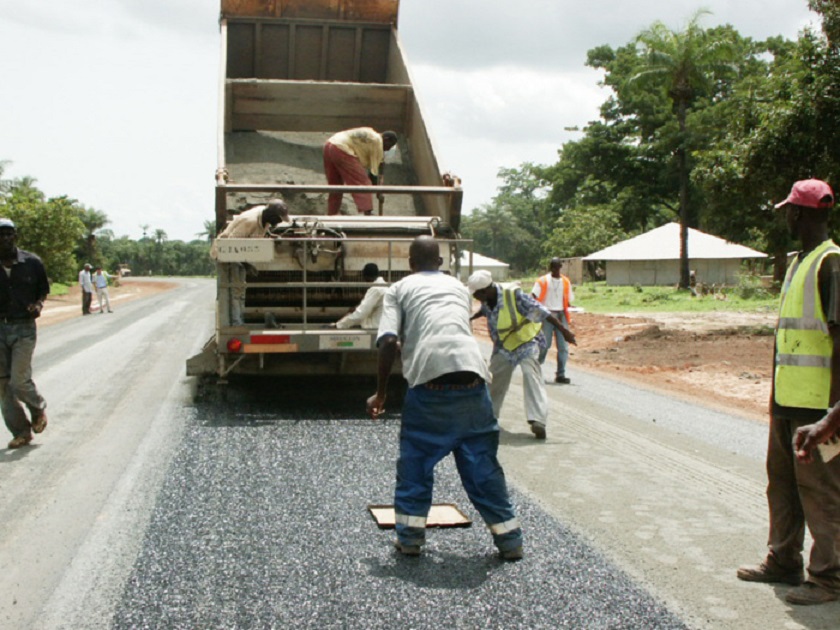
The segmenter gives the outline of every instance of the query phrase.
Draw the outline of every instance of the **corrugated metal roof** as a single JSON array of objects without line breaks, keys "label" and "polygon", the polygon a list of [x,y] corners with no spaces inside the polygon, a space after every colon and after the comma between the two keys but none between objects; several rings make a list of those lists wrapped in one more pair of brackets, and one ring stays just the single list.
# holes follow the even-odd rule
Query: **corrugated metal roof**
[{"label": "corrugated metal roof", "polygon": [[[680,224],[672,222],[635,237],[611,246],[587,256],[583,260],[601,261],[616,260],[628,261],[635,260],[678,260],[680,256]],[[764,258],[768,255],[752,249],[691,228],[688,229],[688,251],[690,259],[731,259]]]}]

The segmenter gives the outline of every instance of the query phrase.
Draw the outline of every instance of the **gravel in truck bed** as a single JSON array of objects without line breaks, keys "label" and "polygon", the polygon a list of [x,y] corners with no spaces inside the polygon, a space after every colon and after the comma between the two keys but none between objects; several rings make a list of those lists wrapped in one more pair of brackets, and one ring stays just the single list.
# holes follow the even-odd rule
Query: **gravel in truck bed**
[{"label": "gravel in truck bed", "polygon": [[[231,184],[292,184],[327,185],[323,164],[323,145],[332,134],[317,132],[282,132],[253,131],[249,132],[233,132],[226,135],[226,164]],[[385,185],[417,185],[416,178],[406,150],[398,144],[391,154],[386,155],[383,181]],[[327,195],[319,193],[295,193],[283,196],[293,214],[326,214]],[[384,204],[384,215],[416,216],[421,205],[414,195],[387,195]],[[228,207],[242,210],[253,204],[265,203],[270,195],[248,194],[229,195]],[[356,209],[351,196],[347,194],[343,198],[342,213],[356,215]],[[373,207],[378,211],[376,199]],[[400,135],[400,141],[405,142],[404,137]]]}]

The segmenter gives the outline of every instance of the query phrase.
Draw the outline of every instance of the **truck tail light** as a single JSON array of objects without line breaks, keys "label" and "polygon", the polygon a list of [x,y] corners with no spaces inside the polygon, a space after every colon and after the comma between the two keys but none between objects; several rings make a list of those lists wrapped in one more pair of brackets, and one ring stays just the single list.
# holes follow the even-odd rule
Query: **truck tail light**
[{"label": "truck tail light", "polygon": [[227,343],[227,348],[228,352],[233,353],[237,353],[241,352],[243,344],[241,340],[237,338],[230,338]]}]

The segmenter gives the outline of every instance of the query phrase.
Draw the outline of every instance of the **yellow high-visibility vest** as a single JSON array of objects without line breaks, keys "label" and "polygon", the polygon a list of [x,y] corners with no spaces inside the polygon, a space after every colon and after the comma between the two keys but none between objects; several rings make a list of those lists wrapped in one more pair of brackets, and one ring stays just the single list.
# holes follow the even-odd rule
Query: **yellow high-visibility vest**
[{"label": "yellow high-visibility vest", "polygon": [[782,290],[779,317],[776,333],[776,348],[774,386],[775,402],[782,406],[815,409],[826,409],[829,405],[831,382],[831,363],[834,345],[830,334],[819,291],[819,269],[825,257],[830,254],[840,254],[840,248],[830,240],[826,240],[801,260],[797,259],[788,270]]},{"label": "yellow high-visibility vest", "polygon": [[511,351],[535,338],[542,328],[542,324],[538,322],[532,322],[520,314],[516,308],[515,288],[503,288],[502,293],[499,297],[502,301],[497,322],[498,333],[503,346],[506,350]]}]

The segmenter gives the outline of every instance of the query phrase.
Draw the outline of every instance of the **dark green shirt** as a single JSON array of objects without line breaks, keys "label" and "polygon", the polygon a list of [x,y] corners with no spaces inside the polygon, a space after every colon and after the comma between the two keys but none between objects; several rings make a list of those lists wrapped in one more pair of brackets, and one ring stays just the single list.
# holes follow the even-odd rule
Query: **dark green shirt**
[{"label": "dark green shirt", "polygon": [[49,283],[43,263],[37,255],[17,248],[17,255],[10,270],[4,269],[0,271],[0,318],[5,318],[11,320],[21,320],[34,319],[33,314],[28,310],[29,306],[39,301],[43,301],[49,293]]}]

